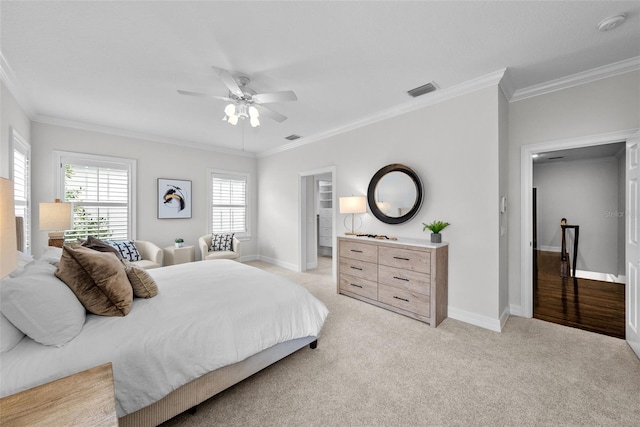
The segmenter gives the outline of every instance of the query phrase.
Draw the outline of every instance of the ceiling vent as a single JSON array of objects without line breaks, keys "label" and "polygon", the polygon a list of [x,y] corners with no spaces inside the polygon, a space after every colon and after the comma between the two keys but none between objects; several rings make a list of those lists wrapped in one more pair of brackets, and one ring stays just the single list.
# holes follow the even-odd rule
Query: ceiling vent
[{"label": "ceiling vent", "polygon": [[408,94],[413,97],[417,97],[436,90],[438,88],[437,87],[433,81],[429,83],[421,86],[407,91]]},{"label": "ceiling vent", "polygon": [[562,159],[565,157],[563,156],[558,156],[554,157],[550,157],[547,159],[552,160],[557,160]]},{"label": "ceiling vent", "polygon": [[287,140],[291,141],[296,140],[300,138],[301,138],[301,136],[294,134],[293,134],[286,137],[284,138]]}]

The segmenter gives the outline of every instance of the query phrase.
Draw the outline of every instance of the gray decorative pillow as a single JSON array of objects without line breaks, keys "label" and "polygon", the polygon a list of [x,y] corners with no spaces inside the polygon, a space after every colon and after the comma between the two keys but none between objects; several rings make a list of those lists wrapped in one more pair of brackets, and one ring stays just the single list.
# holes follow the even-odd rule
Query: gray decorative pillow
[{"label": "gray decorative pillow", "polygon": [[217,234],[213,233],[212,236],[212,243],[210,249],[212,251],[233,251],[233,243],[234,233]]},{"label": "gray decorative pillow", "polygon": [[141,256],[133,241],[105,241],[103,242],[115,248],[119,253],[121,257],[125,260],[133,262],[142,260]]}]

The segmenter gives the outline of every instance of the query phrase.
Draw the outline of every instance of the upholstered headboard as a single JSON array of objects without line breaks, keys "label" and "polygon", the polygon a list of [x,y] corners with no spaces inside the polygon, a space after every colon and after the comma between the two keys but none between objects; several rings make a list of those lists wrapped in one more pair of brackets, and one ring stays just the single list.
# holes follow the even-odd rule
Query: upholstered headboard
[{"label": "upholstered headboard", "polygon": [[22,217],[16,217],[16,232],[17,250],[20,251],[24,251],[24,218]]}]

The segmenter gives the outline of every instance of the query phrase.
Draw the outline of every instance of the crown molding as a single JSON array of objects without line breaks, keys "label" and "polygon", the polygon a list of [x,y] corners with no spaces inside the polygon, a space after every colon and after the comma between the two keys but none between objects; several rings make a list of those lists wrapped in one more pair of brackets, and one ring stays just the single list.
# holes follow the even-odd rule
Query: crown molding
[{"label": "crown molding", "polygon": [[489,87],[497,85],[502,79],[506,71],[506,67],[497,71],[457,85],[444,89],[440,89],[422,97],[416,98],[405,103],[382,111],[364,118],[302,139],[267,150],[258,153],[257,158],[266,157],[318,141],[359,128],[436,104]]},{"label": "crown molding", "polygon": [[513,102],[569,88],[598,80],[638,70],[640,69],[640,56],[638,56],[582,72],[563,77],[539,84],[516,90],[508,101]]},{"label": "crown molding", "polygon": [[217,146],[183,140],[178,141],[174,139],[150,134],[131,131],[110,127],[75,121],[50,116],[38,115],[32,121],[40,123],[76,129],[113,135],[167,144],[182,147],[186,147],[225,154],[254,158],[256,157],[255,153],[238,150],[228,149]]},{"label": "crown molding", "polygon": [[504,95],[508,101],[512,98],[515,91],[510,69],[507,68],[502,79],[500,80],[499,85]]},{"label": "crown molding", "polygon": [[13,96],[26,115],[32,120],[37,116],[37,112],[31,101],[19,87],[14,73],[1,51],[0,52],[0,79],[5,85],[9,91]]}]

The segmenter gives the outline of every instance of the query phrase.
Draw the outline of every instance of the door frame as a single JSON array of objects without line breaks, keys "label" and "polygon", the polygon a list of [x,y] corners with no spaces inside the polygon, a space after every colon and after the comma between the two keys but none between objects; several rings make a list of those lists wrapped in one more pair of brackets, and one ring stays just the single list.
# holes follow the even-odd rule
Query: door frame
[{"label": "door frame", "polygon": [[532,277],[533,271],[532,262],[533,258],[532,237],[532,199],[533,177],[533,154],[538,154],[546,152],[600,145],[619,142],[626,142],[633,139],[637,139],[640,134],[640,129],[634,129],[586,136],[526,145],[521,146],[521,234],[520,238],[521,250],[521,282],[520,315],[529,318],[533,317],[533,282]]},{"label": "door frame", "polygon": [[336,242],[336,181],[336,166],[330,166],[328,167],[316,169],[299,173],[298,187],[299,191],[298,216],[298,272],[306,271],[307,257],[306,251],[307,245],[306,237],[307,233],[307,217],[309,214],[307,211],[307,198],[314,196],[307,193],[306,179],[311,178],[312,179],[317,175],[331,174],[332,188],[332,204],[333,208],[332,217],[332,276],[335,282],[337,269],[336,268],[337,253]]}]

